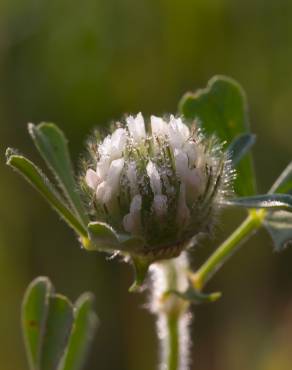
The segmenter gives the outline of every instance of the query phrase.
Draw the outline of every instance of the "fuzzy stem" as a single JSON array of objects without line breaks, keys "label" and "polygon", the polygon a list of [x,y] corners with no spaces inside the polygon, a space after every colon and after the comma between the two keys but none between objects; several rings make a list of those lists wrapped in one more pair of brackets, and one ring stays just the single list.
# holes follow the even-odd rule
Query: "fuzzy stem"
[{"label": "fuzzy stem", "polygon": [[188,266],[186,255],[180,257],[169,261],[159,262],[152,271],[153,273],[152,310],[157,316],[157,322],[158,336],[160,340],[161,354],[161,361],[160,370],[187,370],[189,362],[189,327],[190,315],[188,311],[189,303],[172,294],[165,294],[170,290],[185,290],[187,282],[186,269]]},{"label": "fuzzy stem", "polygon": [[248,217],[242,223],[215,251],[199,269],[192,277],[193,285],[200,291],[209,280],[234,253],[238,250],[241,245],[242,241],[246,240],[253,233],[259,229],[262,224],[264,218],[266,213],[265,210],[251,210]]}]

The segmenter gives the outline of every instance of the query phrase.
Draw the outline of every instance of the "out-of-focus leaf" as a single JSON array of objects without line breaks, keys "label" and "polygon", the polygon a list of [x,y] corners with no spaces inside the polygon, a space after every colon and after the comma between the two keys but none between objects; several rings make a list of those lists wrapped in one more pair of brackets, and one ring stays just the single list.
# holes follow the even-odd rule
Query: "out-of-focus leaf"
[{"label": "out-of-focus leaf", "polygon": [[269,192],[270,193],[292,193],[292,161],[285,169],[273,185]]},{"label": "out-of-focus leaf", "polygon": [[42,345],[40,366],[40,370],[53,370],[57,369],[60,360],[65,351],[69,338],[70,333],[72,329],[73,319],[73,306],[66,297],[58,294],[54,294],[49,299],[49,309],[45,327],[44,336]]},{"label": "out-of-focus leaf", "polygon": [[256,136],[252,134],[243,134],[238,136],[231,142],[231,143],[228,148],[228,150],[231,154],[231,156],[233,167],[236,167],[240,161],[248,152],[254,144],[256,140]]},{"label": "out-of-focus leaf", "polygon": [[64,134],[57,126],[52,123],[42,123],[37,126],[29,123],[28,130],[35,144],[41,155],[56,178],[70,205],[75,214],[84,226],[88,223],[88,219],[82,205],[81,199],[79,195],[73,173],[73,169],[69,153],[67,140]]},{"label": "out-of-focus leaf", "polygon": [[80,222],[72,212],[66,205],[58,193],[48,179],[36,165],[26,158],[20,155],[13,154],[13,150],[9,149],[7,151],[7,164],[15,169],[32,185],[39,191],[50,204],[73,229],[79,234],[85,237],[87,236],[87,232]]},{"label": "out-of-focus leaf", "polygon": [[[277,251],[280,251],[284,248],[289,244],[292,244],[292,213],[284,211],[280,211],[278,212],[268,212],[265,218],[264,223],[267,230],[271,236]],[[273,185],[269,192],[270,193],[292,193],[292,161],[285,169]],[[292,195],[287,195],[290,196],[292,199]]]},{"label": "out-of-focus leaf", "polygon": [[[249,133],[249,126],[245,93],[239,84],[232,79],[224,76],[214,76],[208,83],[207,88],[199,90],[195,93],[188,93],[183,96],[180,102],[179,107],[180,112],[188,119],[198,119],[201,123],[204,131],[208,134],[216,134],[218,138],[228,146],[238,135]],[[235,190],[241,196],[246,196],[255,194],[255,177],[253,169],[252,158],[249,153],[240,162],[237,167],[237,177],[235,183]]]},{"label": "out-of-focus leaf", "polygon": [[41,348],[49,306],[49,297],[53,290],[53,288],[49,280],[45,277],[38,277],[27,287],[22,306],[22,327],[29,363],[31,370],[40,369],[40,362]]},{"label": "out-of-focus leaf", "polygon": [[284,210],[292,212],[292,196],[288,194],[265,194],[263,195],[259,195],[248,197],[244,197],[232,199],[224,201],[224,204],[227,205],[243,207],[251,209],[252,208],[261,208],[268,209],[273,211],[280,210]]},{"label": "out-of-focus leaf", "polygon": [[266,227],[273,240],[276,251],[280,251],[287,246],[292,243],[292,213],[283,211],[279,211],[277,212],[269,212],[267,216],[265,217],[264,224]]},{"label": "out-of-focus leaf", "polygon": [[80,370],[84,367],[85,363],[93,337],[97,328],[98,320],[97,316],[93,310],[93,302],[94,300],[92,295],[88,293],[84,293],[84,294],[80,296],[75,305],[74,314],[74,325],[73,329],[67,349],[64,357],[61,363],[58,368],[58,370]]},{"label": "out-of-focus leaf", "polygon": [[220,299],[222,294],[220,292],[216,292],[207,294],[202,293],[196,290],[191,286],[184,292],[181,292],[174,290],[169,291],[168,293],[171,293],[176,295],[183,299],[195,304],[199,304],[213,302],[219,299],[219,297]]}]

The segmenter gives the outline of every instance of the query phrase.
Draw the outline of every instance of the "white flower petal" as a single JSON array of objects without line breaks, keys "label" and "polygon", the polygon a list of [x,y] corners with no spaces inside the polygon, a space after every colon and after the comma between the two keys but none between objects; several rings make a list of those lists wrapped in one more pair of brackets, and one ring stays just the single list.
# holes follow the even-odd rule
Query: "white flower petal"
[{"label": "white flower petal", "polygon": [[145,128],[144,119],[141,113],[139,113],[135,118],[132,116],[127,117],[126,122],[127,120],[127,126],[131,136],[133,137],[134,141],[138,143],[142,141],[142,140],[146,138],[146,133]]},{"label": "white flower petal", "polygon": [[182,122],[181,118],[176,118],[173,116],[170,117],[169,128],[169,136],[170,142],[173,148],[181,148],[183,145],[188,139],[190,135],[190,132],[188,127]]},{"label": "white flower petal", "polygon": [[188,162],[188,158],[186,154],[181,150],[179,149],[175,149],[174,152],[175,163],[177,175],[179,176],[182,181],[186,181],[189,171]]},{"label": "white flower petal", "polygon": [[96,172],[100,179],[105,180],[110,166],[111,161],[109,156],[103,156],[97,164],[96,171]]},{"label": "white flower petal", "polygon": [[131,202],[130,209],[130,213],[140,212],[142,205],[142,198],[140,194],[138,194],[134,196]]},{"label": "white flower petal", "polygon": [[112,194],[112,189],[105,181],[98,185],[98,186],[96,190],[96,199],[100,201],[103,204],[105,204],[109,202],[111,198]]},{"label": "white flower petal", "polygon": [[155,195],[153,202],[153,207],[155,214],[159,217],[161,217],[165,215],[167,211],[167,196],[163,195]]},{"label": "white flower petal", "polygon": [[130,208],[130,212],[126,215],[124,216],[123,221],[123,226],[125,230],[126,231],[134,234],[138,234],[140,230],[141,226],[141,214],[140,214],[142,203],[142,199],[141,195],[137,194],[139,195],[134,196],[131,202]]},{"label": "white flower petal", "polygon": [[127,141],[127,132],[126,130],[122,128],[117,128],[112,135],[111,140],[111,151],[110,155],[112,160],[121,157]]},{"label": "white flower petal", "polygon": [[110,158],[111,146],[111,135],[108,135],[99,146],[98,149],[98,151],[101,157],[104,156],[109,156]]},{"label": "white flower petal", "polygon": [[157,169],[155,165],[152,161],[149,161],[146,168],[147,174],[150,180],[150,182],[151,188],[154,194],[161,194],[161,183],[160,176]]},{"label": "white flower petal", "polygon": [[113,192],[115,192],[118,190],[120,178],[120,175],[124,165],[124,158],[120,158],[112,161],[110,166],[106,180],[107,184],[111,187]]},{"label": "white flower petal", "polygon": [[100,179],[96,172],[91,169],[88,169],[86,173],[85,179],[86,183],[90,188],[95,190],[98,185],[100,181]]},{"label": "white flower petal", "polygon": [[168,134],[168,126],[167,124],[162,118],[154,116],[151,116],[151,131],[153,135],[160,136],[167,136]]}]

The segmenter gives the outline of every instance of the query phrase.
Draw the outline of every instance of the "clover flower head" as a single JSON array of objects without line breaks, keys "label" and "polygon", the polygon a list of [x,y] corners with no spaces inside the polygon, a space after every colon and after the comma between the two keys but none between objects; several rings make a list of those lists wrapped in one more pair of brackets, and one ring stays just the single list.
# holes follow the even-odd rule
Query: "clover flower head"
[{"label": "clover flower head", "polygon": [[89,196],[90,213],[94,221],[108,225],[119,241],[129,238],[138,238],[140,245],[135,245],[130,253],[148,257],[154,260],[178,256],[188,243],[202,233],[210,232],[221,200],[228,194],[233,173],[228,156],[221,145],[214,136],[206,137],[201,131],[196,122],[189,124],[181,117],[170,116],[166,118],[151,116],[149,124],[145,125],[143,116],[140,112],[136,117],[127,116],[124,124],[117,123],[113,132],[100,141],[95,138],[89,144],[90,159],[87,163],[83,179],[84,188]]}]

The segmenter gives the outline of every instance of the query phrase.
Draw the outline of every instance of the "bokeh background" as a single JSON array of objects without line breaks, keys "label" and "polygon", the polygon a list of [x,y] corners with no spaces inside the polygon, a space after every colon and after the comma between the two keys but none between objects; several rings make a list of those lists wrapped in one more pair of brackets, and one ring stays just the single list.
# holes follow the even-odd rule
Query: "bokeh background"
[{"label": "bokeh background", "polygon": [[[178,100],[184,92],[205,86],[208,79],[215,74],[226,74],[238,80],[247,91],[253,132],[257,133],[257,143],[253,151],[260,193],[265,191],[292,158],[292,2],[288,0],[252,0],[241,1],[219,0],[37,0],[0,0],[0,298],[0,356],[1,370],[26,370],[27,366],[20,330],[20,303],[27,284],[38,275],[48,275],[59,291],[74,299],[83,291],[90,290],[96,294],[96,307],[101,323],[87,369],[110,370],[151,370],[157,367],[157,343],[154,330],[154,320],[143,307],[147,295],[132,295],[126,292],[133,276],[130,267],[115,261],[108,261],[102,254],[89,254],[81,250],[73,234],[31,188],[5,165],[4,155],[7,145],[17,147],[38,163],[42,164],[26,132],[27,122],[54,121],[67,133],[74,162],[78,163],[87,136],[94,126],[103,126],[127,112],[159,115],[168,112],[176,112]],[[208,289],[222,290],[225,296],[215,304],[196,308],[192,329],[193,343],[193,370],[290,370],[292,361],[292,248],[276,255],[266,231],[262,230],[239,251],[209,285]],[[198,266],[212,250],[245,217],[241,211],[224,213],[214,239],[199,246],[192,254],[194,268]]]}]

